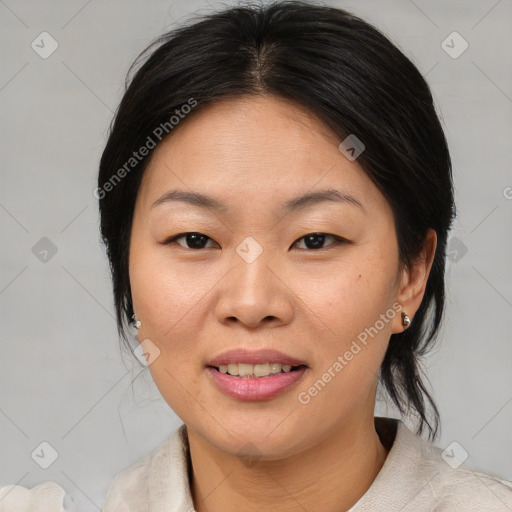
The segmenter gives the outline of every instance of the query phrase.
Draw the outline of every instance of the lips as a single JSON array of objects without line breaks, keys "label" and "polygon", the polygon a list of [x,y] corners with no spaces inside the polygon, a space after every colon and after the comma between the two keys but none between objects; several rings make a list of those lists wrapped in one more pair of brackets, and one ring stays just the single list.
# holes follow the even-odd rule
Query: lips
[{"label": "lips", "polygon": [[237,349],[223,353],[209,361],[205,368],[219,390],[233,398],[244,401],[255,401],[268,400],[274,398],[293,386],[302,379],[308,367],[304,362],[281,352],[273,350],[267,350],[249,351],[245,349]]}]

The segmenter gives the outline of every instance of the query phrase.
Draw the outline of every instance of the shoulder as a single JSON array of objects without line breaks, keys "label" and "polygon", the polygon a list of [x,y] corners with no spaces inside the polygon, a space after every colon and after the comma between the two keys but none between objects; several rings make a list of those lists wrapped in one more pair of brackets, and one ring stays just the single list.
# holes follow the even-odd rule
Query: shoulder
[{"label": "shoulder", "polygon": [[413,512],[483,512],[500,512],[512,509],[512,483],[494,475],[484,473],[459,463],[456,453],[447,449],[443,450],[428,440],[416,435],[400,420],[390,418],[376,417],[376,428],[383,443],[388,446],[389,451],[383,467],[368,490],[350,511],[357,512],[371,510]]},{"label": "shoulder", "polygon": [[[155,456],[155,451],[152,454],[145,457],[118,473],[113,480],[108,490],[103,507],[104,512],[114,512],[124,510],[132,510],[128,507],[136,500],[144,501],[147,491],[143,485],[147,482],[149,470],[152,464],[152,460]],[[161,445],[158,449],[162,449]]]},{"label": "shoulder", "polygon": [[151,506],[155,507],[173,504],[191,506],[187,469],[187,452],[186,431],[183,425],[170,435],[168,439],[148,455],[117,474],[109,487],[102,510],[102,512],[139,512]]},{"label": "shoulder", "polygon": [[438,511],[449,511],[453,510],[499,512],[506,510],[512,510],[512,482],[503,479],[496,475],[486,473],[470,467],[465,464],[459,465],[458,461],[452,462],[454,456],[453,451],[444,450],[426,440],[420,439],[423,446],[420,468],[425,468],[431,479],[428,486]]},{"label": "shoulder", "polygon": [[19,485],[9,485],[0,487],[0,510],[3,512],[32,512],[35,510],[50,510],[53,512],[75,512],[77,509],[71,497],[67,495],[64,489],[55,482],[51,481],[47,481],[31,488],[29,488]]},{"label": "shoulder", "polygon": [[434,506],[436,511],[454,511],[463,510],[467,512],[478,511],[495,512],[507,510],[512,510],[512,483],[501,478],[472,468],[458,460],[456,451],[449,446],[443,450],[435,444],[415,434],[404,425],[400,425],[402,446],[411,450],[412,458],[405,459],[405,467],[417,483],[418,488],[423,487],[420,493],[424,500],[428,501]]}]

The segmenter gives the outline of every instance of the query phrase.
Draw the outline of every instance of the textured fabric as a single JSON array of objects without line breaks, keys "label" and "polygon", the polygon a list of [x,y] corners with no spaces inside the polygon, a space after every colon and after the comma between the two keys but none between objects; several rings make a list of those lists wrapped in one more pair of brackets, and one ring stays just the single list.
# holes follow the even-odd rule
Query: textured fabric
[{"label": "textured fabric", "polygon": [[464,464],[454,469],[441,456],[443,450],[411,432],[402,421],[383,418],[375,418],[376,428],[384,444],[386,439],[392,437],[391,431],[396,429],[396,436],[383,466],[369,489],[348,512],[375,512],[380,511],[423,512],[512,512],[512,483],[491,475],[471,469]]},{"label": "textured fabric", "polygon": [[[375,425],[382,442],[389,451],[383,467],[368,490],[348,512],[512,512],[512,482],[468,468],[463,464],[455,470],[441,457],[442,450],[410,431],[402,421],[388,418],[375,417]],[[186,429],[184,424],[170,435],[168,439],[150,454],[118,474],[110,485],[102,512],[190,512],[194,510],[189,487],[188,462],[189,456]],[[0,512],[67,512],[65,491],[53,482],[46,482],[31,489],[20,486],[8,486],[0,488]]]},{"label": "textured fabric", "polygon": [[57,484],[51,481],[47,481],[29,489],[19,485],[9,485],[0,488],[0,512],[74,512],[77,510],[69,497],[65,496],[65,491]]},{"label": "textured fabric", "polygon": [[182,425],[161,445],[149,455],[117,475],[109,488],[102,512],[192,512],[194,509],[189,487],[187,464],[188,446],[185,426]]},{"label": "textured fabric", "polygon": [[[472,470],[462,465],[455,470],[441,458],[441,449],[410,431],[402,421],[388,418],[375,417],[376,429],[383,443],[389,450],[385,463],[370,488],[348,512],[512,512],[512,483],[491,475]],[[187,462],[188,452],[185,426],[181,425],[166,442],[141,461],[120,473],[114,480],[110,488],[102,512],[193,512],[193,505],[189,488]]]}]

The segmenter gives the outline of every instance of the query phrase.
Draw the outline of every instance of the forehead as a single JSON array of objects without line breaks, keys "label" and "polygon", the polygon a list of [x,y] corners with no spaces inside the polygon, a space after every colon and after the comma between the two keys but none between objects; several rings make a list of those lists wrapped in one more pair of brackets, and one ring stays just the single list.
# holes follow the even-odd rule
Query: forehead
[{"label": "forehead", "polygon": [[224,198],[228,201],[282,201],[318,189],[334,188],[355,196],[363,203],[383,199],[373,183],[356,161],[349,161],[338,149],[341,140],[312,112],[290,101],[273,96],[249,96],[219,101],[203,108],[183,120],[156,149],[145,173],[140,193],[153,201],[168,189],[186,189]]}]

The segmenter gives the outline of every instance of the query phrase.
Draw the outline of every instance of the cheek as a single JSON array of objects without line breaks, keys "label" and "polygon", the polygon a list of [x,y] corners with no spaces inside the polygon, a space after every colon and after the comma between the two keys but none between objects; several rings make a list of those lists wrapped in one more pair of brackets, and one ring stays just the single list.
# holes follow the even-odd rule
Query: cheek
[{"label": "cheek", "polygon": [[[179,399],[180,382],[184,382],[186,375],[190,370],[195,333],[194,326],[190,324],[191,312],[195,311],[192,306],[198,301],[193,292],[194,288],[185,284],[185,277],[175,270],[161,255],[161,251],[151,250],[148,246],[140,247],[134,244],[130,257],[130,282],[134,309],[143,324],[137,334],[140,343],[147,339],[156,346],[158,356],[149,367],[155,383],[164,397],[170,405]],[[183,337],[183,332],[188,332],[187,336]]]},{"label": "cheek", "polygon": [[368,404],[372,399],[380,367],[386,351],[391,329],[391,322],[396,314],[392,307],[392,292],[389,283],[393,279],[387,279],[369,276],[365,279],[364,268],[358,272],[338,275],[320,285],[309,287],[308,297],[310,309],[314,314],[309,315],[312,322],[316,322],[316,330],[318,337],[315,341],[316,363],[309,379],[297,392],[298,402],[304,406],[307,400],[307,409],[311,415],[319,415],[325,418],[340,418],[350,416],[355,410]]},{"label": "cheek", "polygon": [[208,292],[215,283],[215,276],[201,268],[201,262],[176,262],[164,248],[148,248],[134,251],[130,258],[130,282],[134,306],[142,320],[146,320],[145,324],[150,326],[152,335],[163,340],[166,336],[173,337],[173,333],[185,329],[192,335],[198,326],[194,326],[193,319],[201,308],[201,304]]},{"label": "cheek", "polygon": [[393,302],[396,271],[391,259],[382,256],[373,258],[354,252],[354,257],[333,265],[318,267],[318,271],[296,276],[297,292],[301,299],[312,313],[311,318],[316,319],[317,327],[324,328],[326,337],[335,348],[340,348],[366,328],[374,324],[381,314],[386,312]]},{"label": "cheek", "polygon": [[[343,415],[371,399],[375,382],[386,350],[391,330],[391,322],[396,314],[392,307],[394,296],[395,269],[392,255],[372,248],[372,253],[380,257],[362,256],[362,251],[350,261],[346,259],[342,267],[329,273],[330,277],[316,273],[316,279],[309,281],[305,296],[309,307],[311,321],[316,323],[318,338],[315,343],[317,363],[308,383],[313,394],[318,393],[319,399],[312,399],[310,404],[320,415],[331,409],[334,415]],[[308,394],[308,389],[300,389]]]},{"label": "cheek", "polygon": [[188,417],[186,412],[197,407],[195,387],[199,365],[197,350],[200,334],[203,329],[201,319],[205,313],[205,295],[211,287],[202,279],[211,279],[195,268],[192,272],[187,264],[180,267],[161,254],[166,251],[156,251],[146,250],[134,252],[131,262],[131,273],[130,277],[134,309],[140,313],[142,324],[139,334],[139,342],[148,339],[159,349],[159,355],[149,367],[153,379],[163,398],[180,418]]}]

